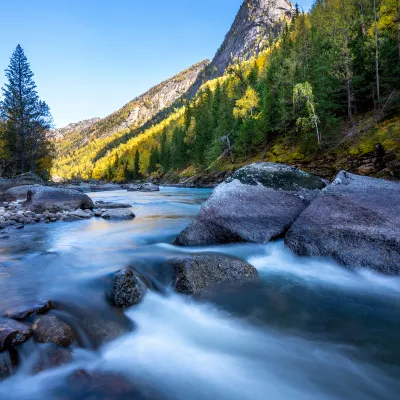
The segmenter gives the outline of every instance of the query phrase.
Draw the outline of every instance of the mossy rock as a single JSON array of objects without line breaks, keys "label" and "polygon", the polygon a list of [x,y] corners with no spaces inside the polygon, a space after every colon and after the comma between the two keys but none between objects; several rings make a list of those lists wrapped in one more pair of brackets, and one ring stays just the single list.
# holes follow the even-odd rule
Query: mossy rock
[{"label": "mossy rock", "polygon": [[260,162],[244,167],[233,173],[231,177],[226,182],[230,182],[236,179],[240,181],[242,184],[253,185],[262,185],[274,189],[279,189],[287,191],[298,191],[302,189],[311,189],[309,190],[321,189],[325,187],[325,183],[320,178],[298,169],[287,165],[274,163]]}]

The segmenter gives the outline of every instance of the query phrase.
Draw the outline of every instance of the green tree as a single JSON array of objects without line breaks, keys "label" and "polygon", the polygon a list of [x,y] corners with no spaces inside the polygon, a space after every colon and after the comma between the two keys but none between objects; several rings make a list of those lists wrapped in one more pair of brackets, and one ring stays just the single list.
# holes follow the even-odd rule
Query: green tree
[{"label": "green tree", "polygon": [[139,151],[140,150],[136,149],[134,160],[133,175],[133,179],[137,180],[140,179],[141,179],[140,166],[140,156]]},{"label": "green tree", "polygon": [[52,122],[50,110],[46,103],[40,100],[37,93],[32,71],[28,61],[21,46],[19,44],[11,57],[9,66],[6,70],[6,77],[8,81],[2,89],[3,93],[3,99],[0,104],[1,108],[2,119],[6,121],[6,128],[11,142],[11,151],[13,152],[19,172],[34,171],[39,160],[50,156],[52,148],[48,140],[48,135]]},{"label": "green tree", "polygon": [[305,131],[310,130],[311,127],[315,128],[318,144],[322,143],[321,142],[321,136],[320,131],[318,126],[319,120],[315,110],[315,106],[314,97],[311,85],[307,82],[303,82],[305,83],[300,83],[295,86],[293,92],[293,102],[295,106],[300,108],[302,112],[302,116],[298,118],[296,123],[298,127]]}]

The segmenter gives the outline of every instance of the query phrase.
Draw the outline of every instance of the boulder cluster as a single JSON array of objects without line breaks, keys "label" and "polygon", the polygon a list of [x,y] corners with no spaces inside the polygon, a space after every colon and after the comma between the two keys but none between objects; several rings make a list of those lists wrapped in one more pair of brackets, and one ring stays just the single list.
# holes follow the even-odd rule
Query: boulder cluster
[{"label": "boulder cluster", "polygon": [[[0,180],[0,229],[12,226],[21,227],[28,224],[32,224],[41,222],[74,221],[99,217],[108,220],[129,220],[136,217],[130,209],[132,205],[98,201],[94,202],[84,191],[85,186],[75,185],[67,185],[62,187],[46,186],[42,180],[34,174],[28,173],[8,180],[4,179]],[[152,184],[143,184],[139,191],[154,191],[159,188]],[[116,190],[115,184],[108,184],[98,186],[105,190]],[[117,189],[124,190],[119,185]],[[91,187],[89,191],[95,188]]]},{"label": "boulder cluster", "polygon": [[265,243],[278,238],[283,238],[287,246],[298,255],[307,256],[328,256],[344,266],[354,268],[369,268],[385,274],[400,275],[400,183],[356,175],[342,171],[332,183],[327,183],[318,178],[298,169],[281,164],[267,163],[255,163],[239,170],[215,189],[212,195],[203,206],[199,216],[177,238],[174,244],[182,246],[199,246],[238,242]]}]

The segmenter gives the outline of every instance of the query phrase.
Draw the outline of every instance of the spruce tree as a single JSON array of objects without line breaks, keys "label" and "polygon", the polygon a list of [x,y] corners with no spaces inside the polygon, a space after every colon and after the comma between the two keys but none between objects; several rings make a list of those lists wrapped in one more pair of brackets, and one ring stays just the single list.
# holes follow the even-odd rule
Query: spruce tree
[{"label": "spruce tree", "polygon": [[139,151],[140,150],[136,149],[134,160],[133,176],[135,180],[137,180],[141,178],[140,169],[140,156]]},{"label": "spruce tree", "polygon": [[46,103],[40,101],[36,89],[36,85],[33,79],[33,72],[21,46],[19,44],[11,57],[9,66],[5,71],[8,82],[2,87],[3,99],[0,104],[2,119],[6,120],[8,134],[12,151],[14,155],[17,170],[22,173],[28,170],[35,171],[36,163],[40,158],[48,157],[51,151],[51,147],[47,137],[52,121],[50,110]]}]

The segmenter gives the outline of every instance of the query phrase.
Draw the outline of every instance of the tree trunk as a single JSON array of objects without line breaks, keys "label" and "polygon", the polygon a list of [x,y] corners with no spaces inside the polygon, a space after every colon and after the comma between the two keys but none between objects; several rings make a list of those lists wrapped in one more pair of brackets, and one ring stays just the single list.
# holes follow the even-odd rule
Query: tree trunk
[{"label": "tree trunk", "polygon": [[378,36],[377,19],[376,4],[376,0],[373,1],[374,11],[374,20],[375,40],[375,45],[376,49],[375,53],[376,79],[377,91],[377,95],[378,101],[380,98],[380,87],[379,66],[379,49]]},{"label": "tree trunk", "polygon": [[352,90],[351,73],[350,58],[348,44],[347,31],[345,28],[343,32],[344,40],[344,45],[345,65],[346,75],[345,79],[347,96],[347,102],[348,116],[349,122],[353,124],[353,114],[352,107],[353,97]]},{"label": "tree trunk", "polygon": [[360,12],[361,30],[363,38],[364,37],[366,36],[366,30],[364,14],[363,4],[362,0],[360,0],[359,4]]}]

